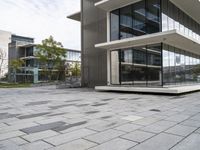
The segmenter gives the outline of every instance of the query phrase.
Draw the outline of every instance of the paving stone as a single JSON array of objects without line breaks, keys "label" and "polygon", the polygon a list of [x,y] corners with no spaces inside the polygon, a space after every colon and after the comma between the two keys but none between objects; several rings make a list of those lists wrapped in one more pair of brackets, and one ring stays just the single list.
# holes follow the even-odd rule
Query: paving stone
[{"label": "paving stone", "polygon": [[102,144],[93,148],[89,149],[90,150],[127,150],[132,147],[136,145],[137,143],[123,139],[119,138],[115,138],[117,139],[114,139],[105,143]]},{"label": "paving stone", "polygon": [[134,120],[134,124],[136,124],[146,126],[159,121],[161,119],[155,118],[147,117],[149,118],[145,118],[135,121]]},{"label": "paving stone", "polygon": [[138,129],[143,127],[143,126],[129,123],[115,128],[117,130],[123,131],[126,132],[131,132]]},{"label": "paving stone", "polygon": [[35,133],[24,136],[23,137],[24,139],[30,142],[32,142],[46,138],[58,135],[58,133],[54,131],[49,130],[45,130],[47,131],[39,132]]},{"label": "paving stone", "polygon": [[53,122],[55,123],[44,124],[28,128],[21,129],[20,131],[22,131],[28,134],[39,132],[47,130],[49,130],[62,126],[66,124],[65,122]]},{"label": "paving stone", "polygon": [[195,133],[199,133],[200,135],[200,129],[199,129],[195,131]]},{"label": "paving stone", "polygon": [[25,106],[29,106],[40,105],[49,103],[51,101],[39,101],[35,102],[31,102],[25,105]]},{"label": "paving stone", "polygon": [[188,126],[195,127],[199,128],[200,126],[200,121],[188,119],[188,120],[185,121],[180,123],[182,125]]},{"label": "paving stone", "polygon": [[188,135],[197,129],[196,127],[192,127],[180,125],[177,125],[171,128],[166,131],[165,132],[178,135],[181,136],[187,136]]},{"label": "paving stone", "polygon": [[122,136],[123,138],[134,141],[135,142],[141,143],[142,142],[154,136],[155,134],[147,132],[136,130],[138,131],[131,132],[127,134]]},{"label": "paving stone", "polygon": [[177,122],[181,122],[189,118],[191,116],[187,115],[177,114],[179,115],[175,115],[165,119],[165,120]]},{"label": "paving stone", "polygon": [[4,140],[15,137],[24,135],[26,134],[20,131],[14,131],[12,132],[11,132],[0,134],[0,141],[3,140]]},{"label": "paving stone", "polygon": [[9,140],[12,141],[18,145],[23,145],[28,143],[29,142],[25,140],[20,137],[15,137],[17,138],[13,138]]},{"label": "paving stone", "polygon": [[162,133],[144,142],[139,145],[138,145],[131,149],[129,150],[169,150],[171,148],[181,140],[182,140],[182,137],[177,136],[164,133]]},{"label": "paving stone", "polygon": [[198,114],[190,118],[190,119],[200,121],[200,113],[198,113]]},{"label": "paving stone", "polygon": [[189,136],[177,145],[176,146],[171,149],[173,150],[199,150],[200,136],[200,134],[192,134]]},{"label": "paving stone", "polygon": [[9,140],[5,140],[7,141],[0,141],[0,149],[3,150],[25,150],[21,148],[17,145],[17,144]]},{"label": "paving stone", "polygon": [[97,145],[98,144],[96,144],[92,142],[90,142],[86,140],[82,139],[78,139],[78,140],[73,141],[66,144],[61,145],[56,147],[57,148],[48,149],[51,150],[84,150],[88,149]]},{"label": "paving stone", "polygon": [[121,119],[133,122],[137,120],[139,120],[143,118],[144,117],[138,116],[131,115],[131,116],[124,117]]},{"label": "paving stone", "polygon": [[59,132],[70,128],[83,125],[87,123],[87,121],[81,121],[83,122],[78,122],[73,124],[65,125],[52,129],[53,130],[57,132]]},{"label": "paving stone", "polygon": [[0,133],[4,133],[14,131],[25,128],[34,127],[32,126],[36,126],[39,124],[35,123],[21,123],[23,124],[19,124],[3,127],[5,128],[0,128]]},{"label": "paving stone", "polygon": [[64,134],[49,138],[45,139],[45,141],[52,144],[56,146],[56,145],[60,145],[74,140],[85,137],[92,134],[94,134],[97,132],[87,129],[82,129],[78,130]]},{"label": "paving stone", "polygon": [[83,139],[86,139],[93,142],[101,144],[99,143],[103,143],[109,140],[113,139],[117,137],[119,137],[119,136],[124,134],[124,132],[111,129],[109,130],[105,130],[107,131],[97,133],[86,137]]},{"label": "paving stone", "polygon": [[17,117],[18,119],[22,119],[33,118],[40,116],[46,115],[50,113],[49,112],[45,112],[43,113],[39,113],[35,114],[25,115]]},{"label": "paving stone", "polygon": [[91,129],[97,131],[102,131],[107,130],[113,128],[114,128],[123,124],[123,122],[119,122],[113,121],[115,122],[106,122],[99,124],[93,124],[93,125],[86,127],[89,129]]},{"label": "paving stone", "polygon": [[164,131],[170,128],[171,127],[176,125],[176,123],[175,122],[165,121],[161,121],[157,122],[148,126],[147,126],[143,128],[141,128],[141,130],[154,133],[159,133]]},{"label": "paving stone", "polygon": [[36,142],[24,145],[19,148],[22,148],[24,150],[46,150],[52,148],[53,146],[45,142],[41,141],[38,141]]},{"label": "paving stone", "polygon": [[0,123],[0,128],[8,127],[7,126],[7,125],[3,123]]}]

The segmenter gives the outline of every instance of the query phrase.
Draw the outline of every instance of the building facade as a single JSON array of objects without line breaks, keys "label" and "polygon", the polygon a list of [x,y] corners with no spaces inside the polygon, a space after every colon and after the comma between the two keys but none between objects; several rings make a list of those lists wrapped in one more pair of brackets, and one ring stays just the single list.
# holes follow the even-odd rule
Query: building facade
[{"label": "building facade", "polygon": [[[80,17],[82,32],[82,85],[92,87],[100,85],[126,86],[147,87],[165,87],[200,83],[200,16],[198,14],[200,6],[200,2],[196,0],[191,0],[189,1],[183,0],[101,0],[81,0],[81,8]],[[75,20],[77,20],[77,14],[76,15]],[[69,16],[73,19],[74,16]]]},{"label": "building facade", "polygon": [[[15,71],[11,69],[11,67],[9,67],[10,69],[9,76],[9,81],[14,82],[15,79],[17,83],[18,82],[25,82],[35,83],[42,82],[46,80],[44,76],[42,74],[43,68],[48,64],[44,64],[39,61],[36,55],[37,51],[38,51],[37,46],[38,45],[34,44],[34,39],[13,35],[12,37],[12,41],[9,45],[9,62],[13,61],[11,60],[20,59],[24,61],[24,62],[23,66],[18,69],[16,73],[12,72]],[[76,62],[80,63],[81,61],[81,52],[77,50],[70,50],[66,49],[66,63],[69,64]]]}]

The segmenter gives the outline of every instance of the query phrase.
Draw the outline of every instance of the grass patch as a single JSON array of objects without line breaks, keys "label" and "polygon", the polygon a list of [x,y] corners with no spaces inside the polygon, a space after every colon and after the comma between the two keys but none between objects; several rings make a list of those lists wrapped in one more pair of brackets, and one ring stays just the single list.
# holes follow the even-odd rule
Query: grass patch
[{"label": "grass patch", "polygon": [[0,88],[24,88],[31,87],[31,84],[29,83],[20,84],[16,83],[17,84],[9,83],[0,83]]}]

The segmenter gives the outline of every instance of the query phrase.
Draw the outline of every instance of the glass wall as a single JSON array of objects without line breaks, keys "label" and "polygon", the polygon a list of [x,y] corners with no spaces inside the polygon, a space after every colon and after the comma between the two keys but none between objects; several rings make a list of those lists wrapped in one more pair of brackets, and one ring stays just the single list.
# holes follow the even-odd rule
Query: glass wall
[{"label": "glass wall", "polygon": [[190,37],[191,37],[197,40],[200,40],[200,24],[199,24],[189,16],[180,9],[173,4],[173,3],[168,0],[162,0],[162,31],[174,30],[175,29]]},{"label": "glass wall", "polygon": [[139,47],[130,48],[121,50],[111,51],[111,84],[131,85],[136,86],[160,86],[162,85],[161,58],[161,44],[157,44],[155,45],[151,45]]},{"label": "glass wall", "polygon": [[199,56],[182,50],[165,44],[163,44],[163,84],[166,85],[174,85],[187,84],[196,83],[200,82],[200,58]]},{"label": "glass wall", "polygon": [[128,6],[115,10],[110,13],[111,34],[111,41],[116,40],[128,38],[147,34],[154,33],[161,31],[160,24],[160,0],[142,0],[138,2]]}]

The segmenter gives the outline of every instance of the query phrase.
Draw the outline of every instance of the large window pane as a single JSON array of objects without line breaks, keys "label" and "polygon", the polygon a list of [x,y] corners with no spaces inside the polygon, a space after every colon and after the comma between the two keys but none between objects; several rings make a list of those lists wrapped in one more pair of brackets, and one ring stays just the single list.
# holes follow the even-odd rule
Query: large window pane
[{"label": "large window pane", "polygon": [[133,4],[133,25],[134,35],[137,36],[144,35],[146,33],[145,22],[145,1],[143,1]]},{"label": "large window pane", "polygon": [[116,10],[111,12],[111,18],[110,16],[111,22],[111,28],[110,26],[111,30],[110,28],[111,32],[111,41],[116,40],[120,39],[119,38],[119,10]]},{"label": "large window pane", "polygon": [[134,63],[137,64],[142,64],[146,65],[146,48],[144,47],[140,47],[142,48],[134,48]]},{"label": "large window pane", "polygon": [[120,9],[120,39],[128,38],[133,36],[134,33],[133,32],[132,25],[133,27],[133,18],[132,11],[132,7],[131,5]]},{"label": "large window pane", "polygon": [[155,33],[160,31],[160,0],[146,0],[146,9],[147,13],[146,20],[147,21],[146,24],[147,33]]},{"label": "large window pane", "polygon": [[162,85],[162,81],[161,66],[161,48],[162,48],[160,44],[158,45],[147,46],[147,75],[148,86],[158,86]]}]

